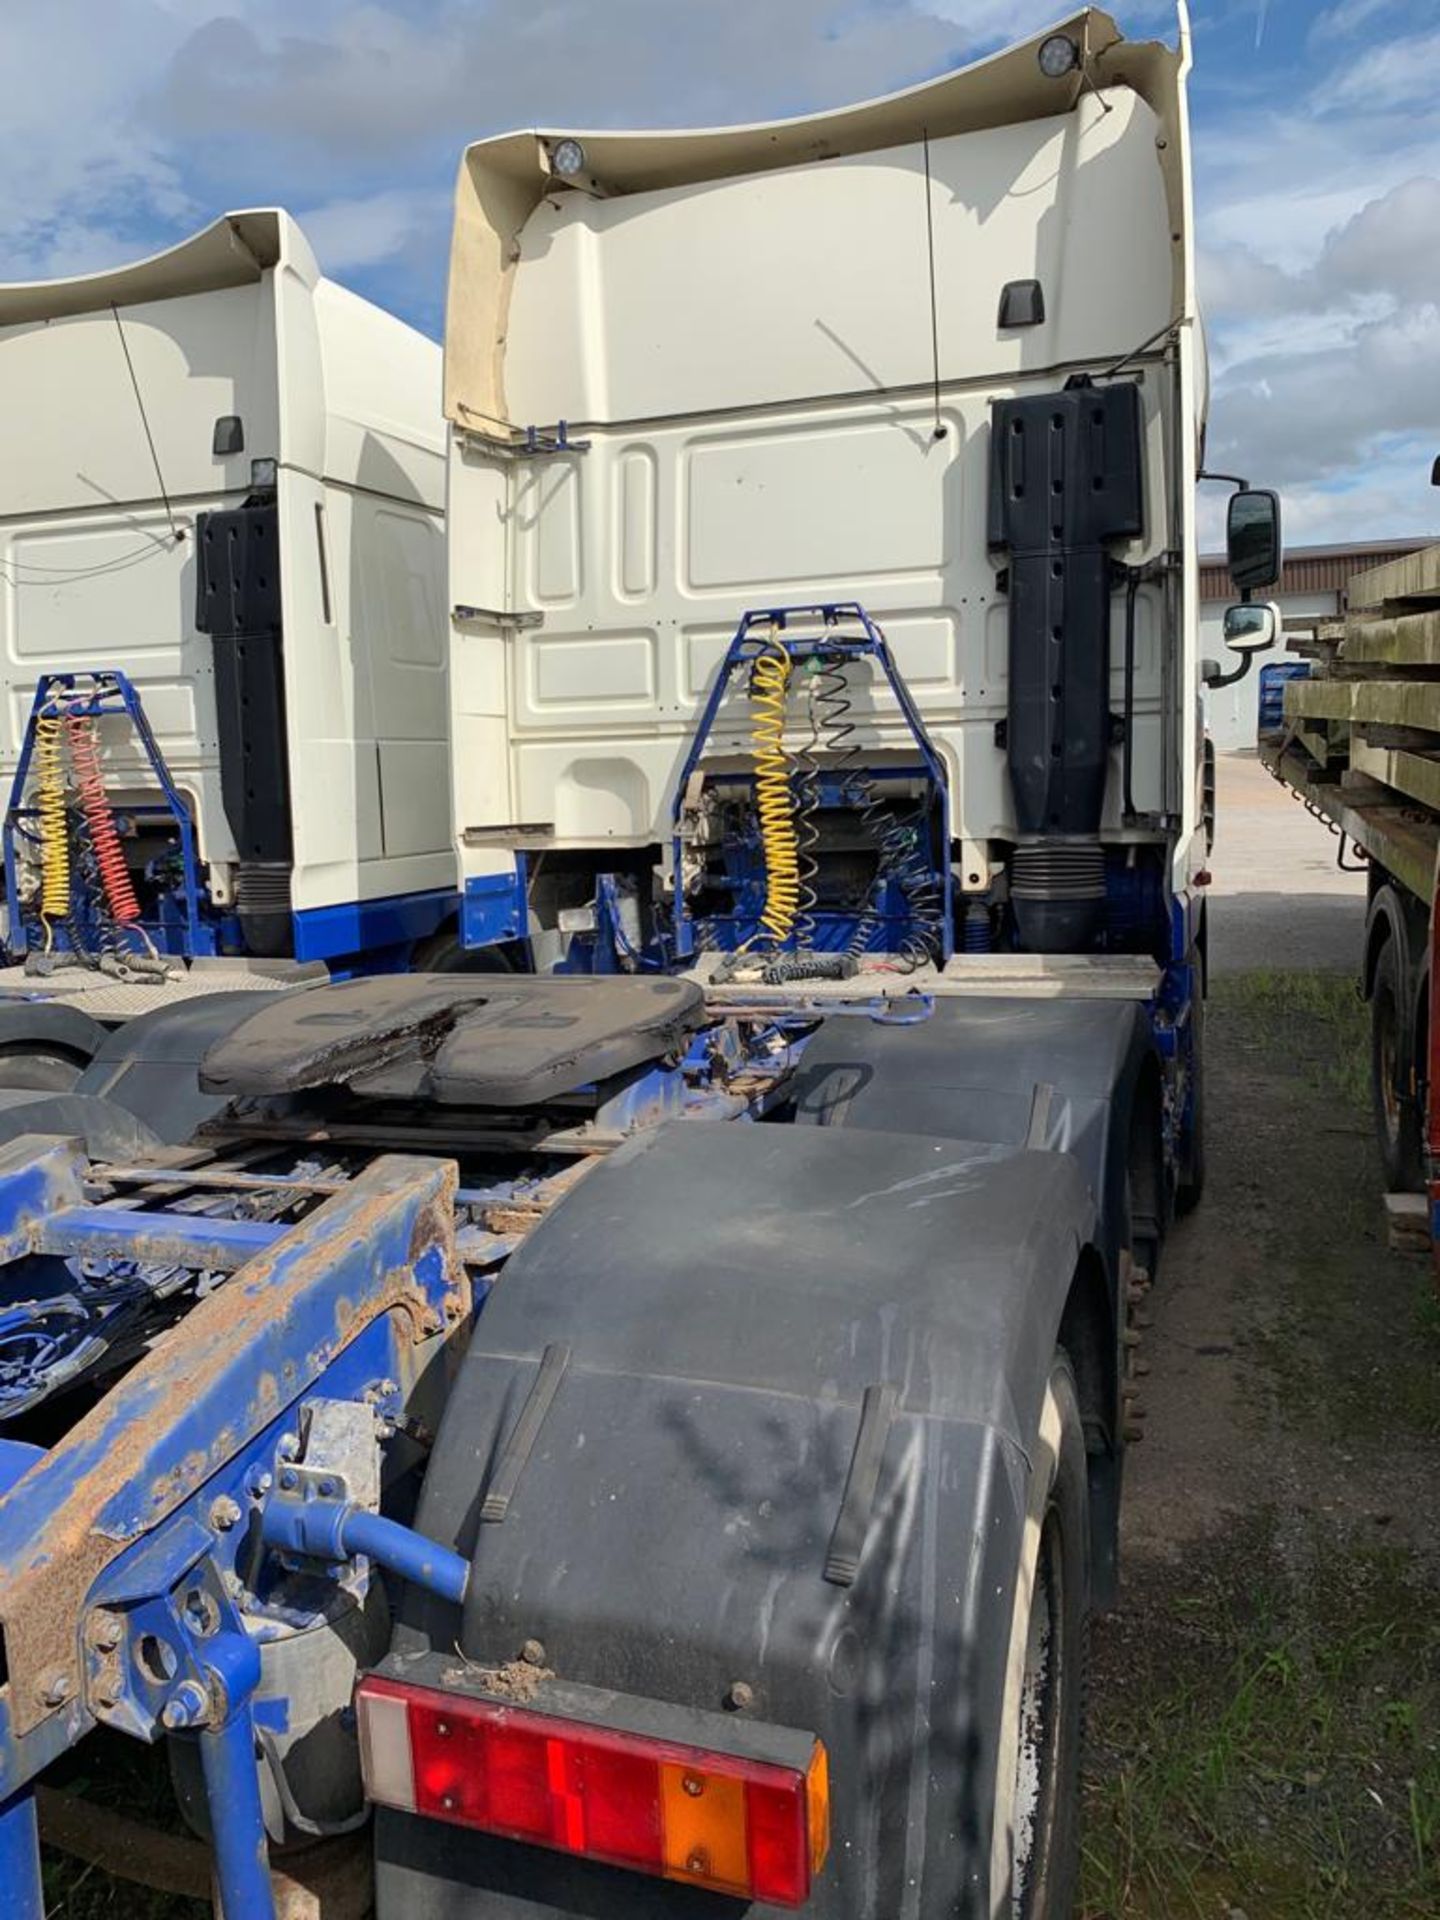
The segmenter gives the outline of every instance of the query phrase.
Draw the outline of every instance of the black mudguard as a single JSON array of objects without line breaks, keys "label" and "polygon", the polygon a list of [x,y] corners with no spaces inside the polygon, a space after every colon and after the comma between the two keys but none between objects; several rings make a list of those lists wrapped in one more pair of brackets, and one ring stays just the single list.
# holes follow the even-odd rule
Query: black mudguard
[{"label": "black mudguard", "polygon": [[1142,1007],[1130,1001],[966,997],[937,1000],[931,1017],[918,1028],[848,1016],[830,1018],[805,1050],[798,1079],[796,1120],[803,1125],[891,1130],[1015,1146],[1040,1146],[1073,1154],[1086,1175],[1099,1213],[1098,1238],[1112,1273],[1130,1238],[1127,1166],[1135,1104],[1148,1073],[1158,1070],[1150,1024]]},{"label": "black mudguard", "polygon": [[[798,1078],[796,1124],[869,1130],[898,1128],[943,1138],[1043,1147],[1072,1154],[1086,1177],[1097,1209],[1096,1244],[1103,1257],[1103,1310],[1091,1305],[1084,1326],[1066,1330],[1084,1407],[1089,1461],[1093,1583],[1097,1605],[1113,1606],[1118,1598],[1123,1364],[1120,1343],[1126,1315],[1119,1293],[1120,1255],[1132,1247],[1136,1231],[1153,1250],[1165,1208],[1159,1142],[1161,1070],[1149,1019],[1139,1003],[1109,1000],[1038,1000],[998,997],[941,999],[920,1029],[833,1015],[806,1048]],[[1140,1184],[1141,1218],[1131,1218],[1131,1155],[1137,1140],[1154,1150]]]},{"label": "black mudguard", "polygon": [[167,1146],[187,1143],[200,1125],[219,1114],[229,1104],[227,1096],[201,1092],[199,1066],[210,1046],[255,1012],[255,994],[229,990],[144,1013],[108,1034],[76,1085],[76,1093],[100,1096],[131,1112]]},{"label": "black mudguard", "polygon": [[[996,1739],[1032,1442],[1067,1291],[1095,1224],[1085,1180],[1072,1157],[888,1133],[686,1122],[638,1139],[589,1175],[515,1255],[483,1313],[436,1443],[417,1524],[474,1557],[465,1614],[410,1594],[396,1648],[454,1648],[487,1665],[512,1659],[533,1638],[562,1678],[716,1711],[739,1680],[754,1690],[753,1716],[820,1735],[829,1753],[835,1838],[808,1912],[829,1920],[986,1914]],[[730,1920],[734,1901],[388,1812],[376,1828],[379,1920],[564,1916]],[[825,1578],[867,1387],[897,1390],[853,1585]],[[569,1361],[501,1524],[481,1523],[480,1508],[548,1344],[567,1345]]]},{"label": "black mudguard", "polygon": [[50,1136],[79,1140],[91,1159],[122,1163],[143,1160],[161,1148],[164,1143],[128,1110],[103,1098],[82,1094],[0,1089],[0,1144],[28,1136]]}]

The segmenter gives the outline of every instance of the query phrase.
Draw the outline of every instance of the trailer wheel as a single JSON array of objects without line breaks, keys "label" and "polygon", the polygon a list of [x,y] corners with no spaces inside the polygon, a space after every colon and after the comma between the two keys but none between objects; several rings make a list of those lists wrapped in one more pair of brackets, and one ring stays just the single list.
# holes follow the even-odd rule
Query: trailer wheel
[{"label": "trailer wheel", "polygon": [[1389,939],[1381,946],[1375,964],[1371,997],[1371,1066],[1372,1102],[1376,1132],[1389,1188],[1396,1191],[1415,1192],[1424,1190],[1420,1116],[1410,1069],[1411,1056],[1406,1037],[1406,1026],[1395,940]]},{"label": "trailer wheel", "polygon": [[1080,1783],[1089,1597],[1089,1524],[1085,1443],[1075,1379],[1068,1357],[1059,1349],[1053,1363],[1042,1410],[1015,1596],[998,1755],[992,1841],[990,1914],[997,1920],[1069,1920],[1074,1904],[1079,1864]]}]

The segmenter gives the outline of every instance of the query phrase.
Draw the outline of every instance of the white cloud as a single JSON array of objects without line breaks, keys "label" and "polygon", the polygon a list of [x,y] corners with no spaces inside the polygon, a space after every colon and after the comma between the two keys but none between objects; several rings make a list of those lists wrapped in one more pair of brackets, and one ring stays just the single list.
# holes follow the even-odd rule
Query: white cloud
[{"label": "white cloud", "polygon": [[1415,105],[1432,106],[1435,98],[1435,65],[1440,56],[1440,31],[1383,40],[1353,61],[1344,61],[1317,91],[1312,105],[1321,113],[1338,109],[1358,109],[1370,114]]},{"label": "white cloud", "polygon": [[195,11],[182,23],[150,0],[120,0],[104,11],[80,0],[8,0],[0,26],[0,60],[6,75],[5,112],[0,117],[0,240],[7,277],[18,278],[91,270],[138,250],[134,237],[158,220],[184,220],[193,211],[176,158],[128,109],[147,78],[193,26]]},{"label": "white cloud", "polygon": [[300,212],[297,216],[324,270],[334,276],[378,265],[412,248],[418,236],[443,248],[448,238],[451,203],[450,190],[390,190],[364,197],[333,200]]},{"label": "white cloud", "polygon": [[1440,177],[1421,177],[1410,179],[1364,206],[1343,228],[1328,237],[1317,272],[1323,284],[1335,290],[1385,291],[1401,301],[1440,301]]},{"label": "white cloud", "polygon": [[303,15],[253,0],[241,13],[207,22],[177,51],[152,94],[149,109],[169,138],[207,141],[223,154],[262,138],[280,141],[288,164],[305,175],[407,162],[418,142],[432,158],[486,132],[543,122],[591,125],[690,123],[756,118],[881,91],[941,63],[974,34],[907,0],[858,7],[848,0],[729,0],[681,7],[669,0],[513,0],[437,0],[419,13],[393,5],[328,3]]},{"label": "white cloud", "polygon": [[1341,3],[1326,9],[1315,20],[1310,30],[1310,41],[1317,43],[1351,37],[1379,16],[1394,11],[1394,0],[1341,0]]},{"label": "white cloud", "polygon": [[[1378,9],[1350,0],[1317,20],[1309,42],[1323,70],[1307,91],[1296,88],[1279,111],[1238,106],[1221,114],[1198,143],[1201,285],[1211,334],[1213,383],[1208,451],[1209,462],[1284,489],[1291,541],[1410,536],[1440,522],[1440,502],[1428,487],[1430,458],[1440,447],[1440,100],[1427,75],[1440,47],[1440,33],[1376,40]],[[1412,15],[1391,1],[1386,22],[1404,27]],[[1391,111],[1389,102],[1413,98],[1414,105]],[[1205,506],[1212,536],[1216,507]]]}]

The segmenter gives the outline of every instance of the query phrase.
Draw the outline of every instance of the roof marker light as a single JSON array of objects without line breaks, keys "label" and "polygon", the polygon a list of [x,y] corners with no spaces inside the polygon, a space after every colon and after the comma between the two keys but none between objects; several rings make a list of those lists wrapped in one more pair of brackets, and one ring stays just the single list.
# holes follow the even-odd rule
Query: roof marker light
[{"label": "roof marker light", "polygon": [[586,157],[583,145],[576,139],[567,137],[556,142],[550,149],[550,162],[553,171],[564,178],[574,178],[585,171]]},{"label": "roof marker light", "polygon": [[1064,77],[1076,69],[1080,62],[1080,50],[1076,43],[1065,34],[1055,34],[1046,38],[1039,47],[1037,57],[1041,72],[1048,78],[1057,80]]}]

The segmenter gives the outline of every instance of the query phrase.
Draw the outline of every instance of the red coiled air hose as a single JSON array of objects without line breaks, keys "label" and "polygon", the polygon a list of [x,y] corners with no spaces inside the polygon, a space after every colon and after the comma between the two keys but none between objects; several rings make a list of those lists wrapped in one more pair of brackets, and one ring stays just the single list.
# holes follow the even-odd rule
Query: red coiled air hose
[{"label": "red coiled air hose", "polygon": [[139,920],[141,914],[104,783],[96,725],[92,716],[69,714],[66,720],[72,764],[80,804],[90,833],[102,882],[113,919],[123,928]]}]

